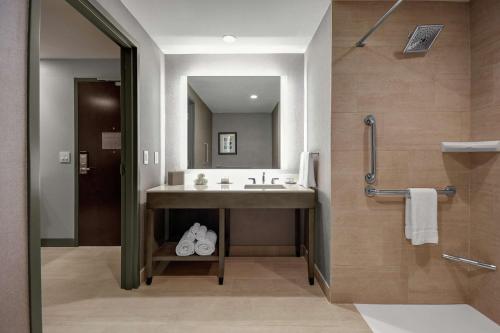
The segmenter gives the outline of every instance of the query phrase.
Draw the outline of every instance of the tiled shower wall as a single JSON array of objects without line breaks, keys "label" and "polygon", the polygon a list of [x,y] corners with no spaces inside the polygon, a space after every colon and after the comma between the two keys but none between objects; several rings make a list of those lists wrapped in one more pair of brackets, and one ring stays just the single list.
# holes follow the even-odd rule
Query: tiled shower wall
[{"label": "tiled shower wall", "polygon": [[[442,252],[468,256],[469,222],[469,194],[470,158],[467,154],[441,154],[440,142],[466,140],[470,137],[470,67],[469,4],[448,2],[405,2],[368,41],[364,48],[355,48],[354,44],[387,11],[391,4],[387,2],[352,2],[334,1],[333,18],[332,205],[332,275],[331,296],[333,302],[380,303],[463,303],[467,301],[469,284],[467,268],[441,259]],[[412,246],[404,238],[404,200],[400,198],[367,198],[363,191],[365,186],[364,175],[369,170],[368,131],[362,120],[367,114],[375,114],[378,126],[378,188],[441,187],[455,184],[458,194],[452,199],[441,198],[439,204],[439,245]],[[441,23],[447,26],[429,53],[424,56],[406,56],[401,53],[409,34],[416,25]]]},{"label": "tiled shower wall", "polygon": [[[471,132],[473,140],[500,140],[500,0],[473,0],[471,4],[472,87],[471,106]],[[500,265],[500,155],[486,154],[472,154],[471,197],[471,240],[470,249],[472,258]],[[470,300],[472,305],[500,324],[500,273],[475,269],[470,271]]]}]

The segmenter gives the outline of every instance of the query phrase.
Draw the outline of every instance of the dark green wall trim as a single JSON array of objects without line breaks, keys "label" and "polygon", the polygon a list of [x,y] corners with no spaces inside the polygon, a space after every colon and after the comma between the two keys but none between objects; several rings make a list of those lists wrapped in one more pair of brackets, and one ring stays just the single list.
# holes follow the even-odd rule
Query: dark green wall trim
[{"label": "dark green wall trim", "polygon": [[52,238],[48,239],[41,239],[41,246],[44,247],[73,247],[77,246],[75,240],[70,238]]},{"label": "dark green wall trim", "polygon": [[118,24],[108,15],[101,10],[96,8],[89,0],[65,0],[72,6],[81,14],[85,17],[91,22],[100,30],[117,44],[122,47],[130,48],[134,48],[135,46],[131,39],[126,32],[122,28],[117,26]]},{"label": "dark green wall trim", "polygon": [[122,152],[122,190],[122,212],[122,216],[126,217],[122,222],[121,232],[122,250],[121,284],[124,289],[139,288],[140,282],[139,249],[140,249],[139,208],[138,171],[138,147],[137,90],[137,48],[133,48],[121,47],[121,80],[122,78],[121,93],[122,115],[121,119],[122,133],[122,147],[126,147]]},{"label": "dark green wall trim", "polygon": [[41,0],[29,0],[28,51],[28,90],[27,107],[28,105],[27,126],[27,184],[28,202],[27,206],[28,212],[28,269],[30,320],[30,331],[33,333],[42,333],[41,273],[40,235],[39,206],[39,133],[39,48]]}]

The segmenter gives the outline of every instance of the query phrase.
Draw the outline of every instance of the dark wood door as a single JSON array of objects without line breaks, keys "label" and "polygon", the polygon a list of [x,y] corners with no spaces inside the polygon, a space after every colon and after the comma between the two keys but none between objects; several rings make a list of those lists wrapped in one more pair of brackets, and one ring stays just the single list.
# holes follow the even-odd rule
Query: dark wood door
[{"label": "dark wood door", "polygon": [[120,165],[121,161],[120,130],[120,87],[113,82],[95,81],[77,81],[78,131],[79,168],[78,183],[79,206],[78,213],[78,243],[82,246],[103,246],[120,245],[121,235],[121,186]]}]

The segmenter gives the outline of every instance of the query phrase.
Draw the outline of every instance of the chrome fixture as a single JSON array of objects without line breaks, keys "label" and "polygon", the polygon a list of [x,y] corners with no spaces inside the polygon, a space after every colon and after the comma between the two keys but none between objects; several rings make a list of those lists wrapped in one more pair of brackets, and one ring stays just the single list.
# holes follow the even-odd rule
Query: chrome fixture
[{"label": "chrome fixture", "polygon": [[376,180],[376,121],[374,116],[373,115],[369,115],[364,118],[364,123],[371,128],[371,168],[370,172],[365,175],[365,181],[369,184],[373,184]]},{"label": "chrome fixture", "polygon": [[404,54],[415,53],[424,53],[428,51],[432,46],[437,37],[443,29],[444,25],[437,24],[435,25],[421,25],[416,27],[414,31],[410,34],[409,39],[405,48],[403,52]]},{"label": "chrome fixture", "polygon": [[450,255],[443,253],[442,256],[443,258],[451,261],[463,263],[489,270],[496,271],[496,265],[486,263],[474,260],[456,256]]},{"label": "chrome fixture", "polygon": [[271,184],[275,184],[275,181],[280,179],[278,178],[272,178],[271,180]]},{"label": "chrome fixture", "polygon": [[[368,197],[383,196],[392,196],[409,197],[410,193],[408,189],[377,189],[371,185],[365,186],[365,193]],[[452,186],[448,186],[443,189],[436,189],[438,195],[445,195],[452,198],[456,193],[456,187]]]},{"label": "chrome fixture", "polygon": [[256,178],[250,177],[252,178],[247,178],[252,181],[252,184],[256,184]]},{"label": "chrome fixture", "polygon": [[265,172],[263,172],[262,177],[262,184],[265,184]]},{"label": "chrome fixture", "polygon": [[246,184],[244,187],[244,189],[263,190],[280,190],[285,189],[287,188],[283,185],[279,184]]},{"label": "chrome fixture", "polygon": [[368,32],[356,43],[356,47],[363,47],[367,44],[365,42],[371,34],[373,34],[383,23],[397,8],[400,4],[401,5],[404,0],[398,0],[389,10],[386,14],[384,14]]}]

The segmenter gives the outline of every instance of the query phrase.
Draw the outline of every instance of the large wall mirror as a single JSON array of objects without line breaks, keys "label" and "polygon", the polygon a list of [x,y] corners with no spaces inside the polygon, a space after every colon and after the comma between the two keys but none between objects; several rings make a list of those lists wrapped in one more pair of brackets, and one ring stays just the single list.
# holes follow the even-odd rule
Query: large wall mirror
[{"label": "large wall mirror", "polygon": [[280,96],[281,92],[279,76],[188,76],[188,85],[187,117],[188,125],[188,169],[263,169],[280,168]]}]

